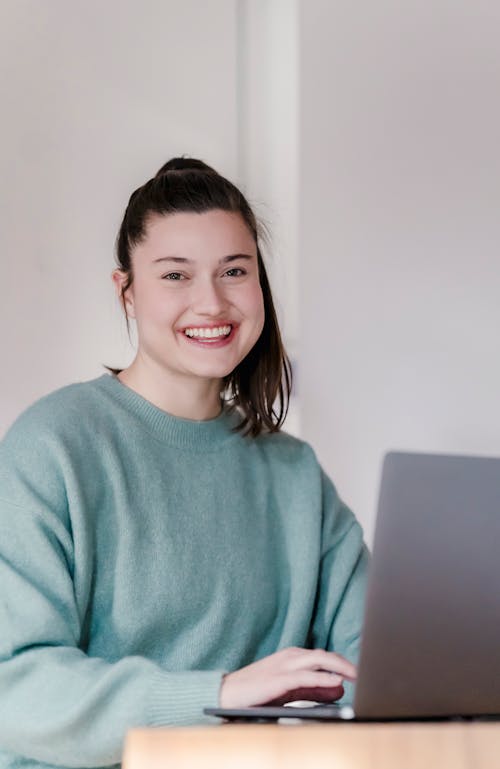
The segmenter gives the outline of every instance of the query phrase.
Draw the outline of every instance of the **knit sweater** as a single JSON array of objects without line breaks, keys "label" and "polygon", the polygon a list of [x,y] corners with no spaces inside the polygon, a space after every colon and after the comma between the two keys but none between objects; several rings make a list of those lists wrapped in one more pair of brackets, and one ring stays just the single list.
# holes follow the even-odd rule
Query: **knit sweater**
[{"label": "knit sweater", "polygon": [[130,727],[208,723],[202,708],[217,705],[222,675],[288,646],[332,649],[353,661],[357,659],[367,560],[360,527],[321,468],[310,445],[283,432],[250,438],[232,430],[240,416],[224,410],[219,417],[202,422],[179,418],[163,412],[109,374],[94,380],[67,386],[38,401],[18,418],[0,445],[0,768],[23,769],[45,766],[100,767],[119,764],[125,734]]}]

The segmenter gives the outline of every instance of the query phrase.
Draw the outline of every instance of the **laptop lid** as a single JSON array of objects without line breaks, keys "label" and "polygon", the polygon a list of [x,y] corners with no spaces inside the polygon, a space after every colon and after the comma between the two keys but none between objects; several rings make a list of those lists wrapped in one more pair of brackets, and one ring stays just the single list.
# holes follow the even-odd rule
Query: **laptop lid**
[{"label": "laptop lid", "polygon": [[398,718],[500,714],[500,459],[393,452],[384,457],[373,554],[354,706],[355,716],[363,718]]}]

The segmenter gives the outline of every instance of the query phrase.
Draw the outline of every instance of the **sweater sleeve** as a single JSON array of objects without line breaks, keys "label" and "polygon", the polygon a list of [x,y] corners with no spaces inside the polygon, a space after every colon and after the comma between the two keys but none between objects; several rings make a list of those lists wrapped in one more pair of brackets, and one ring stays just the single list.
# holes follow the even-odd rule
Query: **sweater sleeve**
[{"label": "sweater sleeve", "polygon": [[[223,671],[170,672],[156,662],[140,656],[129,656],[113,661],[88,656],[81,641],[84,617],[75,597],[72,532],[54,502],[58,494],[55,474],[38,484],[34,477],[40,477],[22,455],[16,455],[12,440],[8,447],[0,447],[0,750],[54,765],[100,767],[120,762],[125,733],[131,727],[182,724],[209,721],[203,714],[203,707],[217,704]],[[47,457],[39,456],[43,475],[47,476],[51,469]]]},{"label": "sweater sleeve", "polygon": [[[321,560],[318,592],[313,627],[313,645],[337,652],[355,664],[358,662],[369,561],[369,552],[363,540],[363,533],[360,525],[351,511],[340,498],[333,483],[322,469],[322,495],[323,507]],[[353,694],[353,685],[346,681],[342,703],[352,702]]]}]

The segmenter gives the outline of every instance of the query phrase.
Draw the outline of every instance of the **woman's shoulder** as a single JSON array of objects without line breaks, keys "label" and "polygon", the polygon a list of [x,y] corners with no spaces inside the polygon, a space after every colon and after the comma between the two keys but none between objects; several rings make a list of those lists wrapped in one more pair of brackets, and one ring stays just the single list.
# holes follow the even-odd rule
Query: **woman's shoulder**
[{"label": "woman's shoulder", "polygon": [[7,431],[2,443],[7,444],[14,442],[36,440],[42,436],[55,436],[62,431],[69,435],[74,428],[79,427],[98,417],[99,391],[99,383],[102,377],[98,377],[91,380],[69,384],[55,390],[39,398],[24,410],[15,420]]},{"label": "woman's shoulder", "polygon": [[12,501],[17,505],[29,509],[40,500],[50,500],[54,510],[63,510],[65,505],[65,471],[80,453],[82,442],[88,444],[97,430],[100,410],[97,406],[99,398],[95,385],[96,380],[64,386],[40,398],[22,412],[8,430],[0,444],[0,495],[3,499]]},{"label": "woman's shoulder", "polygon": [[264,433],[255,439],[261,451],[271,460],[293,463],[307,464],[315,467],[319,467],[317,458],[314,450],[308,442],[293,435],[283,430],[271,433]]}]

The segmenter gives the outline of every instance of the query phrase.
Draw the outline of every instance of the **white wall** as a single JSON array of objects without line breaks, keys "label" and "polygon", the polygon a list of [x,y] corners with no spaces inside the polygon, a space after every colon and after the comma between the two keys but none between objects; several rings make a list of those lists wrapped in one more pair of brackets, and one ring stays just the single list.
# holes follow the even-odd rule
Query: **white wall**
[{"label": "white wall", "polygon": [[300,393],[302,434],[312,442],[344,498],[359,515],[371,540],[382,453],[391,448],[500,455],[500,256],[500,5],[492,0],[388,1],[353,3],[348,0],[309,0],[301,3],[300,246]]},{"label": "white wall", "polygon": [[[268,228],[269,242],[264,252],[266,267],[271,284],[276,308],[286,348],[294,365],[297,360],[299,308],[299,292],[297,283],[298,235],[299,105],[299,0],[238,0],[238,42],[239,80],[238,84],[239,124],[239,179],[257,216]],[[300,434],[300,406],[296,397],[292,397],[285,425],[286,430],[296,435]]]},{"label": "white wall", "polygon": [[298,335],[298,306],[297,261],[298,226],[297,216],[298,196],[299,110],[299,63],[298,0],[239,0],[240,53],[239,106],[240,178],[259,217],[269,228],[271,238],[268,256],[268,270],[274,293],[283,334],[291,355],[295,355]]},{"label": "white wall", "polygon": [[235,0],[169,0],[121,1],[3,0],[0,6],[0,98],[2,108],[0,166],[2,177],[0,204],[0,261],[2,281],[0,316],[1,371],[0,435],[20,411],[37,397],[68,382],[94,377],[103,371],[100,364],[126,365],[133,355],[110,281],[115,236],[130,193],[147,179],[171,156],[184,153],[201,157],[234,179],[238,165],[237,116],[237,24]]}]

